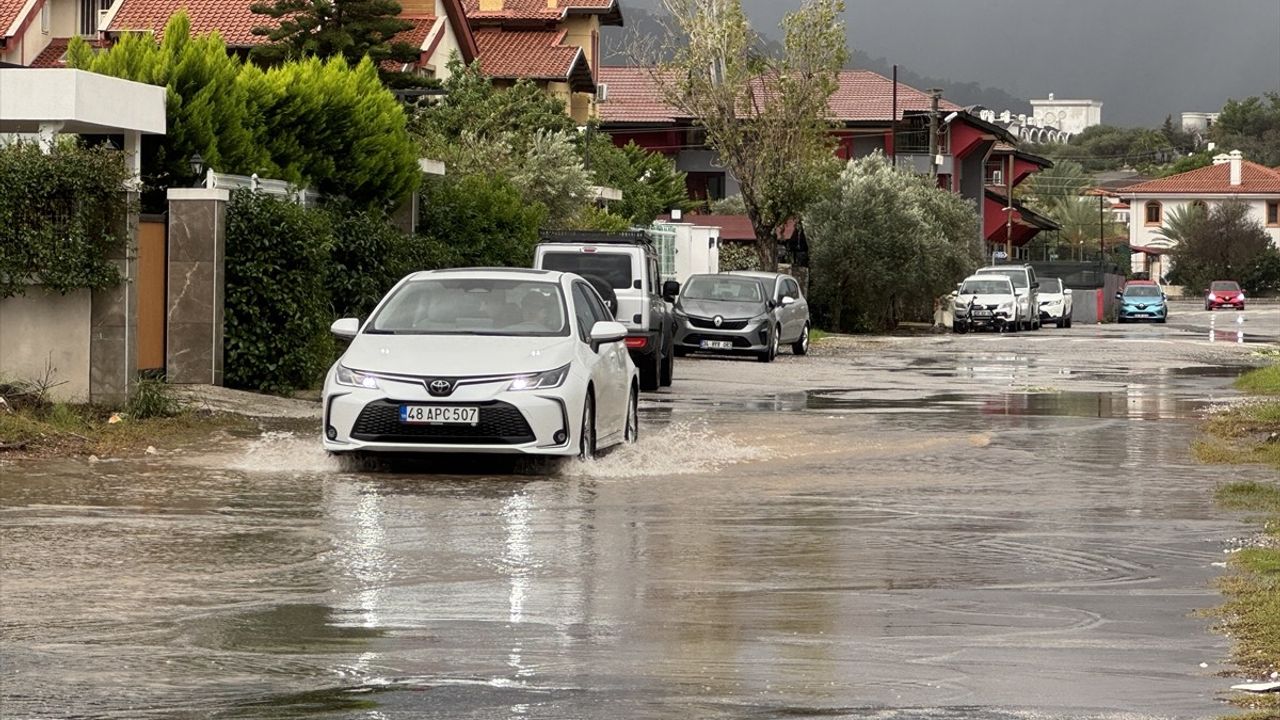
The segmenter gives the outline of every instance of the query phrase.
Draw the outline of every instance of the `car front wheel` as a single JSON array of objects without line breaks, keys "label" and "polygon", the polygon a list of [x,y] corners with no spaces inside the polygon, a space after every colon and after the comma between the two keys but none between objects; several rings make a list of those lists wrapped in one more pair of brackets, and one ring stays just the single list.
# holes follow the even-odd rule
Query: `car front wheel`
[{"label": "car front wheel", "polygon": [[626,444],[634,444],[638,442],[639,432],[638,401],[638,392],[634,389],[630,392],[626,421],[626,425],[624,431],[624,440]]},{"label": "car front wheel", "polygon": [[580,433],[580,444],[579,459],[594,459],[597,447],[596,437],[595,404],[593,397],[589,392],[585,400],[583,414],[582,427]]},{"label": "car front wheel", "polygon": [[768,348],[756,357],[761,362],[768,363],[773,361],[777,356],[781,331],[781,327],[776,327],[770,335]]}]

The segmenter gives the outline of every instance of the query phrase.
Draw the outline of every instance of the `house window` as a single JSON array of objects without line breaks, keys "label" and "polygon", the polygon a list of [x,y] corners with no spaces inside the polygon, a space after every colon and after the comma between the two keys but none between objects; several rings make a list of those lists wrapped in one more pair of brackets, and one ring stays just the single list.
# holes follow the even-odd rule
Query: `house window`
[{"label": "house window", "polygon": [[1280,201],[1276,200],[1266,201],[1266,224],[1269,226],[1280,226]]},{"label": "house window", "polygon": [[1158,226],[1162,225],[1162,204],[1157,201],[1151,201],[1145,204],[1145,224],[1149,226]]},{"label": "house window", "polygon": [[49,34],[50,30],[50,3],[46,2],[42,7],[40,16],[41,26],[41,32],[44,34]]},{"label": "house window", "polygon": [[79,25],[80,35],[88,37],[98,35],[98,20],[99,12],[110,9],[113,0],[80,0],[80,10]]}]

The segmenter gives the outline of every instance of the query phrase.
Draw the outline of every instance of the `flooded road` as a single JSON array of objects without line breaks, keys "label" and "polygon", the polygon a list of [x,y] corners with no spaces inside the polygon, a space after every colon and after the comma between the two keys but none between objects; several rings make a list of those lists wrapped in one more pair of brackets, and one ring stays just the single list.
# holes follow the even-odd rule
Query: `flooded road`
[{"label": "flooded road", "polygon": [[1197,329],[1142,327],[992,336],[898,338],[821,346],[816,355],[766,364],[697,358],[680,363],[674,389],[646,399],[642,443],[593,463],[570,462],[529,474],[477,472],[431,462],[376,471],[353,471],[325,457],[312,437],[276,424],[260,437],[118,461],[57,460],[0,465],[0,713],[3,717],[344,718],[1210,717],[1221,714],[1228,646],[1195,611],[1218,603],[1212,585],[1228,539],[1245,531],[1238,519],[1213,508],[1212,489],[1227,478],[1268,476],[1261,468],[1202,468],[1189,456],[1199,414],[1234,395],[1227,387],[1252,348],[1207,343]]}]

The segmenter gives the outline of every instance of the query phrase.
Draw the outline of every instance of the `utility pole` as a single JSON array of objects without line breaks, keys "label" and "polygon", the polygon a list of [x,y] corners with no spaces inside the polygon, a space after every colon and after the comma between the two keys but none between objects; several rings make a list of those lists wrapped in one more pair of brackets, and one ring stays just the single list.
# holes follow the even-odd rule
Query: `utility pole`
[{"label": "utility pole", "polygon": [[942,90],[937,88],[929,90],[931,101],[929,146],[930,158],[931,176],[936,178],[938,171],[937,157],[938,153],[939,107]]},{"label": "utility pole", "polygon": [[892,97],[891,127],[890,138],[890,158],[894,168],[897,169],[896,156],[896,152],[898,120],[898,67],[895,63],[892,68],[892,80],[893,84]]}]

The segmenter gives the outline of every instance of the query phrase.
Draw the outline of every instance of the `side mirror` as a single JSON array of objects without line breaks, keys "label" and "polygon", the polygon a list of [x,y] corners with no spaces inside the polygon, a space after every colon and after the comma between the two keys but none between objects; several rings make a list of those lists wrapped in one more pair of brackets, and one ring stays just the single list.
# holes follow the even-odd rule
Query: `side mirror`
[{"label": "side mirror", "polygon": [[681,287],[680,283],[674,280],[668,280],[663,283],[662,288],[662,294],[665,299],[670,300],[679,295]]},{"label": "side mirror", "polygon": [[1118,292],[1114,295],[1116,299],[1121,300],[1123,299],[1123,292]]},{"label": "side mirror", "polygon": [[337,337],[347,339],[352,339],[359,333],[360,327],[360,320],[356,318],[343,318],[335,321],[331,326],[331,333]]},{"label": "side mirror", "polygon": [[784,307],[791,305],[797,302],[796,298],[787,296],[782,299],[781,304]]},{"label": "side mirror", "polygon": [[597,346],[610,343],[618,342],[624,340],[628,332],[626,327],[620,323],[609,321],[601,321],[594,324],[591,330],[590,337],[593,345]]},{"label": "side mirror", "polygon": [[1070,289],[1064,289],[1064,294],[1069,296],[1073,294],[1073,291]]}]

